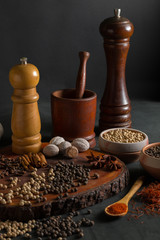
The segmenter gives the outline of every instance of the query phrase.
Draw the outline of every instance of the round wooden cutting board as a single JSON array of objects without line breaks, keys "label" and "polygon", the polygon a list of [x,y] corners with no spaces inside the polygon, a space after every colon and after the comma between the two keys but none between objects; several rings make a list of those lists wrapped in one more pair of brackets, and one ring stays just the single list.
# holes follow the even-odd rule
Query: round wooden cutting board
[{"label": "round wooden cutting board", "polygon": [[[108,172],[102,169],[94,169],[90,171],[90,176],[95,175],[93,174],[98,172],[99,176],[98,180],[93,178],[89,179],[88,184],[78,187],[78,191],[73,193],[69,192],[69,196],[58,200],[56,199],[58,195],[54,194],[48,194],[44,196],[48,199],[44,202],[38,203],[32,202],[32,206],[19,206],[18,204],[21,198],[14,198],[12,203],[4,205],[0,204],[0,220],[8,220],[27,221],[31,219],[38,219],[46,217],[53,215],[57,215],[66,213],[72,210],[76,210],[91,206],[104,200],[110,197],[115,194],[117,194],[123,190],[127,185],[129,181],[129,172],[125,164],[119,160],[118,161],[122,164],[122,168],[116,171]],[[87,161],[87,157],[92,152],[95,156],[104,154],[91,150],[89,150],[83,153],[80,153],[77,159],[67,159],[58,156],[53,158],[47,159],[47,162],[52,165],[56,164],[58,161],[62,161],[69,164],[72,160],[76,164],[89,165]],[[11,153],[11,146],[0,149],[0,153],[8,157],[12,157],[16,159],[17,155]],[[30,172],[26,172],[23,176],[19,177],[21,181],[20,180],[19,186],[28,181],[31,176]],[[38,169],[37,173],[39,174],[43,172],[48,173],[48,167]],[[11,175],[0,180],[0,183],[5,183],[6,185],[8,179]],[[4,190],[0,189],[0,191],[5,193],[9,190]]]}]

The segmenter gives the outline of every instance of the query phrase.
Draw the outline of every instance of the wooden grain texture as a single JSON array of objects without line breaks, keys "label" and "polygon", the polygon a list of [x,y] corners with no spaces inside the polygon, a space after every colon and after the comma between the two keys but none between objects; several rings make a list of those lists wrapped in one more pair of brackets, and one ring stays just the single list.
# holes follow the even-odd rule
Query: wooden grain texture
[{"label": "wooden grain texture", "polygon": [[75,98],[82,98],[84,94],[86,83],[86,66],[88,59],[90,55],[90,53],[89,52],[81,51],[80,53],[79,51],[80,63],[77,79],[76,84],[76,89]]},{"label": "wooden grain texture", "polygon": [[78,99],[75,98],[75,89],[65,89],[56,91],[51,94],[51,102],[52,120],[53,132],[53,136],[62,136],[65,140],[72,141],[76,138],[84,138],[90,142],[90,146],[93,147],[96,145],[94,128],[95,126],[96,111],[97,99],[97,94],[89,90],[85,90],[83,97],[84,98]]},{"label": "wooden grain texture", "polygon": [[[91,177],[96,172],[100,177],[96,180],[92,178],[89,180],[87,185],[83,185],[79,187],[77,193],[69,193],[69,196],[61,199],[57,201],[57,194],[51,194],[45,195],[47,199],[44,203],[34,203],[32,200],[32,206],[18,206],[19,198],[15,198],[12,204],[4,205],[0,205],[0,219],[3,220],[9,219],[12,220],[27,221],[30,219],[35,219],[45,217],[52,215],[56,215],[66,213],[72,210],[76,210],[91,206],[102,201],[107,198],[111,197],[112,195],[117,194],[121,191],[127,186],[129,179],[129,172],[127,168],[124,163],[119,160],[122,164],[122,168],[117,171],[109,172],[101,169],[97,169],[91,170],[90,175]],[[61,160],[67,163],[74,161],[74,163],[88,165],[86,156],[90,155],[90,151],[91,151],[96,155],[103,154],[95,151],[88,150],[84,153],[79,154],[78,158],[73,160],[64,159],[63,157],[55,157],[46,161],[51,164],[55,164]],[[9,157],[15,157],[18,155],[10,153],[12,148],[8,147],[0,150],[0,152]],[[21,178],[20,176],[21,181],[19,184],[21,185],[30,179],[31,175],[27,171]],[[40,169],[38,169],[38,174],[43,172],[47,173],[49,168]],[[8,176],[4,179],[0,179],[0,183],[7,183]],[[1,192],[7,192],[7,190],[1,190]]]},{"label": "wooden grain texture", "polygon": [[28,63],[29,64],[20,64],[12,67],[9,74],[9,78],[10,82],[14,89],[12,97],[13,104],[11,124],[12,134],[13,132],[12,139],[12,151],[15,153],[20,154],[28,152],[39,152],[41,148],[41,136],[40,132],[41,128],[41,123],[40,118],[37,101],[38,101],[39,97],[38,93],[36,91],[36,86],[39,81],[39,72],[37,68],[33,65]]},{"label": "wooden grain texture", "polygon": [[131,127],[131,105],[127,90],[125,77],[125,73],[126,61],[129,48],[130,44],[129,43],[130,37],[132,36],[134,28],[132,23],[127,19],[122,17],[118,17],[114,16],[114,17],[106,19],[100,24],[100,32],[103,37],[104,41],[104,49],[106,57],[107,65],[107,77],[106,84],[103,96],[101,100],[100,110],[99,129],[101,131],[111,128],[120,127]]}]

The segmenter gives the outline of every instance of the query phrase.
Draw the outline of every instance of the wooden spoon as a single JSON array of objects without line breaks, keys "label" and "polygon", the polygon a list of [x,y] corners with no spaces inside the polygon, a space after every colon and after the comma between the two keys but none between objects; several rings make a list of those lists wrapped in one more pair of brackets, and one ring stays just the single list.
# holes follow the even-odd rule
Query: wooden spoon
[{"label": "wooden spoon", "polygon": [[[127,214],[128,210],[128,204],[130,200],[132,197],[142,185],[144,181],[144,176],[142,176],[138,178],[130,190],[127,195],[117,202],[114,203],[110,205],[105,208],[105,213],[110,216],[123,216]],[[114,214],[109,212],[109,208],[115,204],[117,203],[124,204],[126,205],[126,210],[124,212],[120,213],[116,213]]]},{"label": "wooden spoon", "polygon": [[89,52],[81,51],[80,53],[79,51],[80,63],[77,79],[76,84],[76,90],[75,97],[78,98],[82,98],[84,94],[86,82],[86,64],[88,59],[90,55],[90,53]]}]

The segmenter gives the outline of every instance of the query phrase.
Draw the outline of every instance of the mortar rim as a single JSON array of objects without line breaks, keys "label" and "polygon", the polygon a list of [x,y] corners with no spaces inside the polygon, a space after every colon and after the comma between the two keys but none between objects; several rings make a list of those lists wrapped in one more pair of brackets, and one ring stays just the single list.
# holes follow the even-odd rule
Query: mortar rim
[{"label": "mortar rim", "polygon": [[56,99],[59,100],[73,101],[78,102],[84,102],[90,100],[96,99],[97,97],[97,95],[94,91],[86,89],[85,90],[84,94],[86,92],[92,93],[92,96],[90,97],[83,98],[79,99],[73,98],[67,98],[55,96],[54,94],[58,92],[62,92],[66,91],[66,92],[68,91],[75,90],[77,89],[71,88],[69,89],[63,89],[57,90],[51,93],[51,97]]}]

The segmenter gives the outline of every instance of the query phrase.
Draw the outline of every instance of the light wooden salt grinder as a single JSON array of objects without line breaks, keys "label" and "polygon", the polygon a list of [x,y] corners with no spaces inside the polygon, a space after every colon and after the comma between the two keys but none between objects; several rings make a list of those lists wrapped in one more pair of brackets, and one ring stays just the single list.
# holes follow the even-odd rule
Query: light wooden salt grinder
[{"label": "light wooden salt grinder", "polygon": [[27,58],[20,58],[21,64],[12,67],[9,73],[9,78],[10,82],[14,89],[13,94],[11,98],[13,102],[12,116],[11,123],[11,127],[13,135],[12,136],[12,151],[17,154],[21,154],[29,152],[35,153],[41,151],[41,136],[40,132],[41,128],[41,124],[39,112],[37,103],[39,96],[36,90],[36,87],[39,81],[39,72],[37,68],[33,65],[27,62]]},{"label": "light wooden salt grinder", "polygon": [[106,57],[107,65],[107,80],[106,85],[103,96],[101,101],[100,110],[99,130],[101,131],[109,128],[122,127],[131,127],[131,106],[127,91],[126,83],[125,78],[125,72],[126,60],[130,44],[129,42],[134,30],[134,26],[129,20],[125,18],[120,16],[121,9],[114,9],[115,16],[104,20],[100,25],[100,32],[104,39],[104,48]]}]

